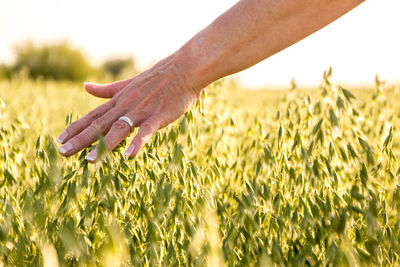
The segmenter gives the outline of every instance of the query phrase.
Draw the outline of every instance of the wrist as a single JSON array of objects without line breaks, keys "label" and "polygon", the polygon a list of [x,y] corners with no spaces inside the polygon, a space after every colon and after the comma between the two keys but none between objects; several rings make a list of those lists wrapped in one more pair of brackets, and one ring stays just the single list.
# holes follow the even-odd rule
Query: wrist
[{"label": "wrist", "polygon": [[202,90],[205,86],[199,81],[199,77],[191,66],[192,62],[189,58],[187,54],[179,50],[160,61],[151,68],[145,71],[151,73],[152,76],[163,77],[162,79],[170,81],[174,84],[174,88],[184,94],[188,93],[193,96],[199,96]]},{"label": "wrist", "polygon": [[211,67],[213,55],[212,55],[211,51],[205,51],[204,45],[199,45],[198,38],[194,38],[183,46],[172,55],[173,59],[176,63],[176,66],[198,93],[205,87],[221,77],[216,76],[216,68]]}]

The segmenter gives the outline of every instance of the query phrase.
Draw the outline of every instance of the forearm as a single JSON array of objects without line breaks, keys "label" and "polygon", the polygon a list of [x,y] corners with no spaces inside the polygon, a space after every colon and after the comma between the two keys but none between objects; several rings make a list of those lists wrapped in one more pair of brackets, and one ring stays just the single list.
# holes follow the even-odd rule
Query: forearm
[{"label": "forearm", "polygon": [[219,17],[211,24],[196,35],[180,49],[175,54],[178,62],[182,64],[186,75],[196,83],[198,88],[203,87],[218,79],[245,69],[263,60],[293,44],[325,26],[349,11],[364,0],[242,0]]}]

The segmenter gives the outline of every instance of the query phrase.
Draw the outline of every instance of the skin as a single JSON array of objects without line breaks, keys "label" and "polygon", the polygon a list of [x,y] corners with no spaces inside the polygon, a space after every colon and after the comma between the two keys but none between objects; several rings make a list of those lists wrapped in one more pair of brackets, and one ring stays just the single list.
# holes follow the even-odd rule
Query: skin
[{"label": "skin", "polygon": [[[241,0],[196,35],[172,55],[162,60],[151,68],[130,79],[105,85],[86,83],[85,88],[91,95],[111,99],[106,103],[101,105],[67,127],[56,141],[63,144],[58,151],[64,156],[71,156],[96,141],[99,134],[103,135],[108,149],[113,149],[130,134],[131,129],[127,122],[117,119],[122,116],[128,116],[139,130],[125,154],[130,157],[134,157],[157,130],[166,126],[180,117],[195,102],[203,88],[214,81],[252,66],[295,43],[330,23],[360,4],[363,0]],[[85,158],[90,162],[96,162],[98,151],[97,147]]]}]

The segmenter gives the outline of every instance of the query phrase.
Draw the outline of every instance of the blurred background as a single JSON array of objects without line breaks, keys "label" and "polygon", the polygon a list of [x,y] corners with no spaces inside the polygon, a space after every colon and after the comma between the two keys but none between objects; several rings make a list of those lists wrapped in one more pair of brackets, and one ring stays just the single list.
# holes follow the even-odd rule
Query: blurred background
[{"label": "blurred background", "polygon": [[[0,78],[7,78],[22,72],[31,77],[51,78],[57,80],[105,80],[113,80],[127,77],[147,68],[159,60],[175,51],[189,39],[237,1],[231,0],[171,0],[167,1],[155,0],[140,1],[134,0],[95,1],[61,0],[0,0]],[[315,86],[320,83],[322,72],[331,66],[333,67],[333,80],[342,84],[364,86],[373,83],[376,72],[386,83],[400,83],[400,18],[398,14],[400,7],[400,0],[369,0],[337,21],[302,41],[247,70],[233,76],[244,88],[288,88],[293,77],[299,86]]]}]

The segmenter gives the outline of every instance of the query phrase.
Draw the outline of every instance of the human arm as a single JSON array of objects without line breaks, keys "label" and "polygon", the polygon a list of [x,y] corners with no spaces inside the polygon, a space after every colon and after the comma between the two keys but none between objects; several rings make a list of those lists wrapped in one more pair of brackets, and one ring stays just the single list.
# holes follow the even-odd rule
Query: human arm
[{"label": "human arm", "polygon": [[363,1],[358,0],[251,0],[238,1],[238,3],[215,20],[212,24],[201,31],[196,35],[178,51],[182,56],[182,62],[187,65],[186,69],[191,70],[190,76],[196,78],[196,82],[204,86],[222,77],[238,72],[254,65],[295,43],[327,25],[352,9]]},{"label": "human arm", "polygon": [[[60,136],[58,141],[65,144],[58,149],[63,156],[71,156],[97,140],[97,134],[105,135],[106,147],[111,150],[130,134],[129,124],[117,118],[127,115],[133,122],[134,126],[140,127],[138,132],[127,151],[127,156],[135,156],[157,129],[164,127],[178,118],[193,104],[204,87],[216,80],[249,67],[284,49],[330,23],[362,2],[361,0],[241,0],[195,36],[173,54],[146,71],[130,79],[106,85],[88,84],[85,87],[88,92],[96,96],[112,98],[111,100],[71,124]],[[86,157],[91,163],[97,159],[97,148]]]}]

